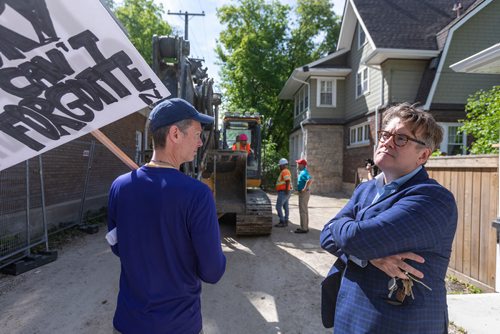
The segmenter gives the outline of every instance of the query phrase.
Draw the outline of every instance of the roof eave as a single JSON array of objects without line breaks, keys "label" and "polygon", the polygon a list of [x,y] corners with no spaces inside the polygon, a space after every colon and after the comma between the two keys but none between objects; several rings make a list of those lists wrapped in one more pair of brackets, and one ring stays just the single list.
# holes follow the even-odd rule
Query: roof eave
[{"label": "roof eave", "polygon": [[308,71],[304,71],[304,67],[294,70],[283,87],[278,96],[279,99],[287,100],[291,100],[294,96],[297,91],[301,86],[305,84],[310,84],[306,81],[312,76],[335,77],[345,77],[350,74],[352,70],[349,68],[311,68],[310,67]]},{"label": "roof eave", "polygon": [[451,65],[450,68],[456,72],[477,73],[486,74],[484,73],[496,74],[500,74],[500,42],[465,59]]},{"label": "roof eave", "polygon": [[362,63],[366,65],[379,65],[388,59],[405,59],[426,60],[431,59],[439,55],[439,50],[426,50],[404,49],[377,48],[376,48],[362,60]]}]

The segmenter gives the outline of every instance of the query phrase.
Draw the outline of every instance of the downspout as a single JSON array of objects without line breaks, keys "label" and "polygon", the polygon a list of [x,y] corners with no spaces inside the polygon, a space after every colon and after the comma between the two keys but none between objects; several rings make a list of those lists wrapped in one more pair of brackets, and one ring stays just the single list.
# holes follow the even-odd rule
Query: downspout
[{"label": "downspout", "polygon": [[[307,135],[304,129],[303,123],[307,120],[311,118],[310,117],[311,107],[310,109],[311,104],[310,83],[299,79],[295,78],[293,72],[291,78],[296,81],[304,84],[307,85],[308,89],[308,104],[306,114],[306,118],[301,121],[300,124],[301,129],[303,138],[303,143],[302,147],[301,158],[308,160],[307,159],[307,153],[306,149],[307,145]],[[307,65],[302,67],[302,71],[304,72],[308,72],[309,71],[309,67]]]}]

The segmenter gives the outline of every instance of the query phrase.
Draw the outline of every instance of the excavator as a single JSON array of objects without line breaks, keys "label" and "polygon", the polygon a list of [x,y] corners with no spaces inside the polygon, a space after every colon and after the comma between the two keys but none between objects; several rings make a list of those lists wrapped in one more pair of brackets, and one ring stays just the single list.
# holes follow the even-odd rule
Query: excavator
[{"label": "excavator", "polygon": [[[204,145],[200,149],[196,159],[191,163],[184,164],[182,168],[183,172],[207,184],[213,192],[219,218],[226,217],[236,217],[236,235],[269,235],[272,230],[272,212],[271,201],[265,192],[261,189],[262,167],[261,145],[262,141],[262,116],[257,114],[225,114],[222,119],[222,126],[219,131],[219,106],[221,102],[221,96],[213,91],[213,79],[208,79],[207,69],[202,69],[202,60],[189,58],[190,44],[181,37],[161,36],[154,35],[153,40],[153,70],[171,92],[171,97],[180,97],[190,102],[200,112],[215,117],[215,125],[204,129],[203,136]],[[233,150],[233,145],[241,134],[246,136],[250,145],[250,152]]]}]

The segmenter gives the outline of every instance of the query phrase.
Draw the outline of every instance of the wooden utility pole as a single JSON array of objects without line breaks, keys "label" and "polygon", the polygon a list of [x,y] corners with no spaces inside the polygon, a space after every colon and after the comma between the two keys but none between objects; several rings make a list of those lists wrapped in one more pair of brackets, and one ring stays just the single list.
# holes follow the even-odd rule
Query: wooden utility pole
[{"label": "wooden utility pole", "polygon": [[203,10],[202,13],[188,13],[187,11],[183,13],[180,10],[179,13],[173,13],[169,10],[167,14],[170,15],[184,15],[185,23],[185,31],[184,38],[185,40],[189,40],[188,37],[188,20],[189,16],[205,16],[205,14]]}]

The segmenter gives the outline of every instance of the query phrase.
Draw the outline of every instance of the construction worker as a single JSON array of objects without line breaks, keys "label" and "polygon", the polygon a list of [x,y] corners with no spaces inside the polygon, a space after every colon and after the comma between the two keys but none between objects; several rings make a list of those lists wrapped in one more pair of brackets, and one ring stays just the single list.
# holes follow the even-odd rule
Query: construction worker
[{"label": "construction worker", "polygon": [[[274,226],[276,227],[285,227],[288,225],[289,211],[289,200],[291,193],[292,188],[291,183],[291,174],[288,168],[288,160],[282,157],[279,161],[279,167],[281,171],[277,180],[276,185],[276,189],[278,193],[276,204],[276,208],[279,219],[279,223]],[[284,216],[283,213],[283,208],[284,210]]]},{"label": "construction worker", "polygon": [[246,134],[243,133],[238,136],[237,137],[237,141],[233,144],[232,149],[234,151],[246,151],[249,155],[252,151],[252,150],[249,143],[247,143],[248,138]]}]

